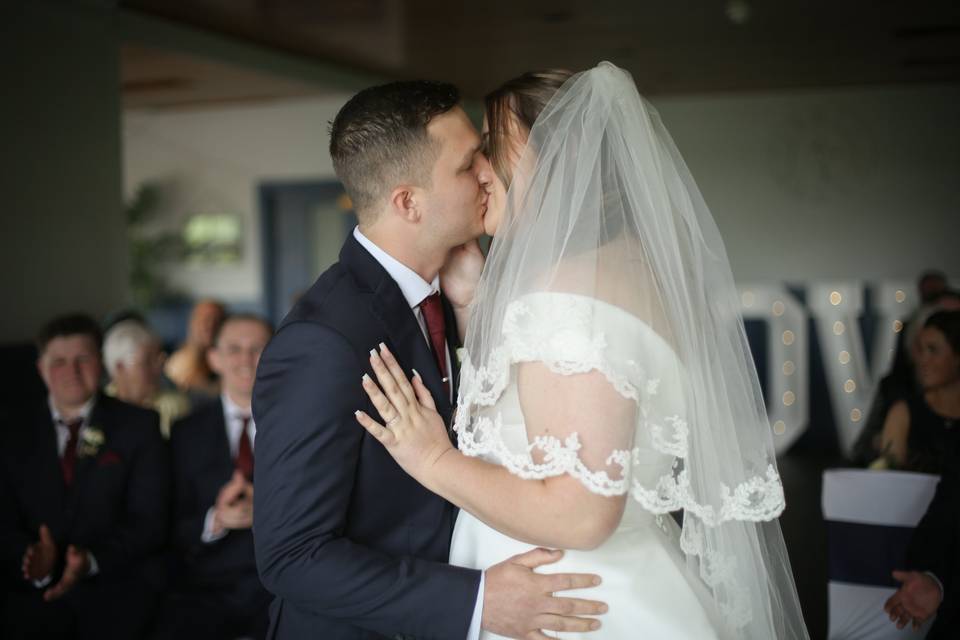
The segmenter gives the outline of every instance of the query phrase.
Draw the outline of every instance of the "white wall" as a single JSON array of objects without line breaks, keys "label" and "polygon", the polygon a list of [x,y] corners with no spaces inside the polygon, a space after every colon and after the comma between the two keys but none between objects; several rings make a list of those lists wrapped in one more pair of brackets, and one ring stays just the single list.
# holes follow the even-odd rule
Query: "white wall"
[{"label": "white wall", "polygon": [[[960,88],[918,87],[825,90],[781,93],[659,98],[653,100],[687,161],[724,234],[737,280],[807,281],[820,278],[849,279],[912,278],[921,268],[934,267],[960,274],[960,253],[956,251],[960,227],[960,118]],[[327,151],[327,126],[347,94],[320,100],[299,100],[264,106],[174,113],[127,113],[124,118],[125,192],[130,194],[143,179],[175,177],[200,199],[241,212],[247,222],[244,264],[235,268],[175,273],[178,282],[197,295],[215,295],[231,301],[259,301],[262,291],[256,186],[265,179],[329,179],[333,174]]]},{"label": "white wall", "polygon": [[171,282],[185,292],[199,296],[213,296],[232,303],[258,302],[262,292],[260,225],[257,197],[258,184],[268,180],[328,179],[334,176],[328,152],[327,124],[350,95],[345,94],[321,99],[299,99],[248,107],[191,111],[127,112],[123,120],[124,159],[124,192],[129,199],[144,180],[171,181],[177,194],[177,209],[181,216],[206,210],[238,213],[243,218],[244,240],[243,259],[240,265],[217,267],[179,267],[169,272]]},{"label": "white wall", "polygon": [[121,203],[119,58],[115,28],[109,9],[97,9],[92,3],[16,2],[4,7],[0,51],[0,84],[3,88],[0,117],[5,124],[0,149],[0,170],[4,197],[0,225],[0,297],[6,306],[0,317],[0,343],[28,341],[44,321],[66,311],[85,311],[99,316],[123,306],[127,300],[127,249]]},{"label": "white wall", "polygon": [[655,102],[718,221],[738,280],[805,280],[825,278],[854,278],[911,277],[923,267],[938,267],[952,274],[960,273],[960,117],[960,87],[916,87],[799,92],[759,95],[661,99]]}]

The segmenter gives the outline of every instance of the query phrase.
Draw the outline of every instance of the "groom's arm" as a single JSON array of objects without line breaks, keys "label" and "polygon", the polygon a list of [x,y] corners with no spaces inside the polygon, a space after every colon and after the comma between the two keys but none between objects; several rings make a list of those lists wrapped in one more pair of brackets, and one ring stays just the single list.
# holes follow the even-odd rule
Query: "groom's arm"
[{"label": "groom's arm", "polygon": [[253,407],[257,427],[254,526],[257,566],[264,585],[270,592],[309,611],[387,635],[400,633],[426,638],[465,639],[478,593],[481,572],[410,557],[394,557],[343,537],[364,430],[355,421],[354,410],[369,407],[360,383],[362,362],[343,336],[321,325],[303,322],[287,325],[275,336],[259,361]]}]

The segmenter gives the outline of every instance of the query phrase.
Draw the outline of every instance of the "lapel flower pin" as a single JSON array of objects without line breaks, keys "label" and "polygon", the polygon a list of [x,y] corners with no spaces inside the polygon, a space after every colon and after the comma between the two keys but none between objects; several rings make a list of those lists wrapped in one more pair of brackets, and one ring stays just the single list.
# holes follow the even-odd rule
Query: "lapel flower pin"
[{"label": "lapel flower pin", "polygon": [[96,455],[105,441],[105,436],[101,428],[91,426],[82,428],[80,435],[80,441],[77,454],[81,457],[92,457]]}]

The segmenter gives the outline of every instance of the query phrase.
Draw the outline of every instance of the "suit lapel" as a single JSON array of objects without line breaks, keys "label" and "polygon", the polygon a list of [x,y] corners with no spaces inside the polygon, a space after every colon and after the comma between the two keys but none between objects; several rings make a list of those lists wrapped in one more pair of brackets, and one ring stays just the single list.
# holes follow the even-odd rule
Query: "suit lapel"
[{"label": "suit lapel", "polygon": [[431,350],[413,313],[395,282],[388,275],[374,293],[371,303],[371,310],[382,323],[389,338],[388,345],[397,358],[407,375],[412,375],[411,369],[416,369],[434,398],[440,413],[448,421],[451,409],[450,402],[443,390],[442,378]]},{"label": "suit lapel", "polygon": [[[441,376],[429,346],[411,309],[398,285],[372,255],[363,248],[351,234],[347,239],[341,251],[340,258],[341,264],[348,268],[361,289],[371,294],[370,311],[380,322],[387,337],[385,341],[407,374],[411,375],[411,369],[417,369],[436,403],[439,412],[448,425],[452,414],[452,407],[449,399],[443,391]],[[375,348],[377,344],[372,344],[367,348]]]},{"label": "suit lapel", "polygon": [[232,474],[235,464],[232,456],[226,429],[226,420],[222,401],[218,398],[210,409],[212,413],[210,424],[209,442],[215,459],[216,468],[228,480]]},{"label": "suit lapel", "polygon": [[36,413],[32,427],[34,446],[30,447],[28,461],[24,468],[37,474],[31,492],[38,505],[43,505],[41,521],[49,525],[56,538],[64,535],[63,509],[65,496],[65,489],[58,451],[56,429],[48,407],[45,402],[42,409]]},{"label": "suit lapel", "polygon": [[[111,431],[110,426],[108,402],[102,394],[98,396],[85,427],[81,427],[78,439],[78,443],[83,441],[84,429],[97,429],[103,433],[104,439],[99,448],[100,452],[110,447]],[[79,499],[91,475],[95,471],[96,455],[82,455],[78,452],[75,464],[74,480],[68,492],[68,501],[75,504]],[[74,513],[78,512],[75,508]]]},{"label": "suit lapel", "polygon": [[447,345],[450,355],[451,373],[450,371],[452,396],[455,404],[458,393],[460,374],[460,364],[457,352],[460,345],[461,347],[456,317],[453,308],[447,299],[441,293],[441,299],[444,311]]}]

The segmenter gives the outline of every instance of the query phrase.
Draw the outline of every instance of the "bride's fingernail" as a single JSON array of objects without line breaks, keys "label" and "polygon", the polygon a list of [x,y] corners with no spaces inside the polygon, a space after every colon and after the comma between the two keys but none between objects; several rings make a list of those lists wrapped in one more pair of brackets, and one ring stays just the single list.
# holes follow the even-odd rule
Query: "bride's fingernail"
[{"label": "bride's fingernail", "polygon": [[386,352],[388,352],[388,350],[385,344],[386,343],[380,342],[379,344],[379,348],[381,352],[381,353]]},{"label": "bride's fingernail", "polygon": [[362,377],[362,381],[366,383],[369,382],[371,382],[371,379],[369,375],[365,373],[364,373]]},{"label": "bride's fingernail", "polygon": [[595,576],[593,579],[593,585],[595,586],[600,585],[602,581],[600,577],[599,576]]},{"label": "bride's fingernail", "polygon": [[414,368],[413,370],[412,368],[413,375],[417,378],[421,378],[421,377],[417,370]]},{"label": "bride's fingernail", "polygon": [[590,626],[591,630],[596,630],[600,628],[601,624],[599,620],[596,620],[592,621]]},{"label": "bride's fingernail", "polygon": [[369,353],[371,357],[374,357],[378,355],[376,349],[371,349]]},{"label": "bride's fingernail", "polygon": [[361,411],[359,410],[357,410],[353,413],[355,413],[355,416],[359,418],[361,415]]},{"label": "bride's fingernail", "polygon": [[602,613],[607,613],[609,609],[608,605],[604,604],[601,604],[599,608],[599,612]]}]

